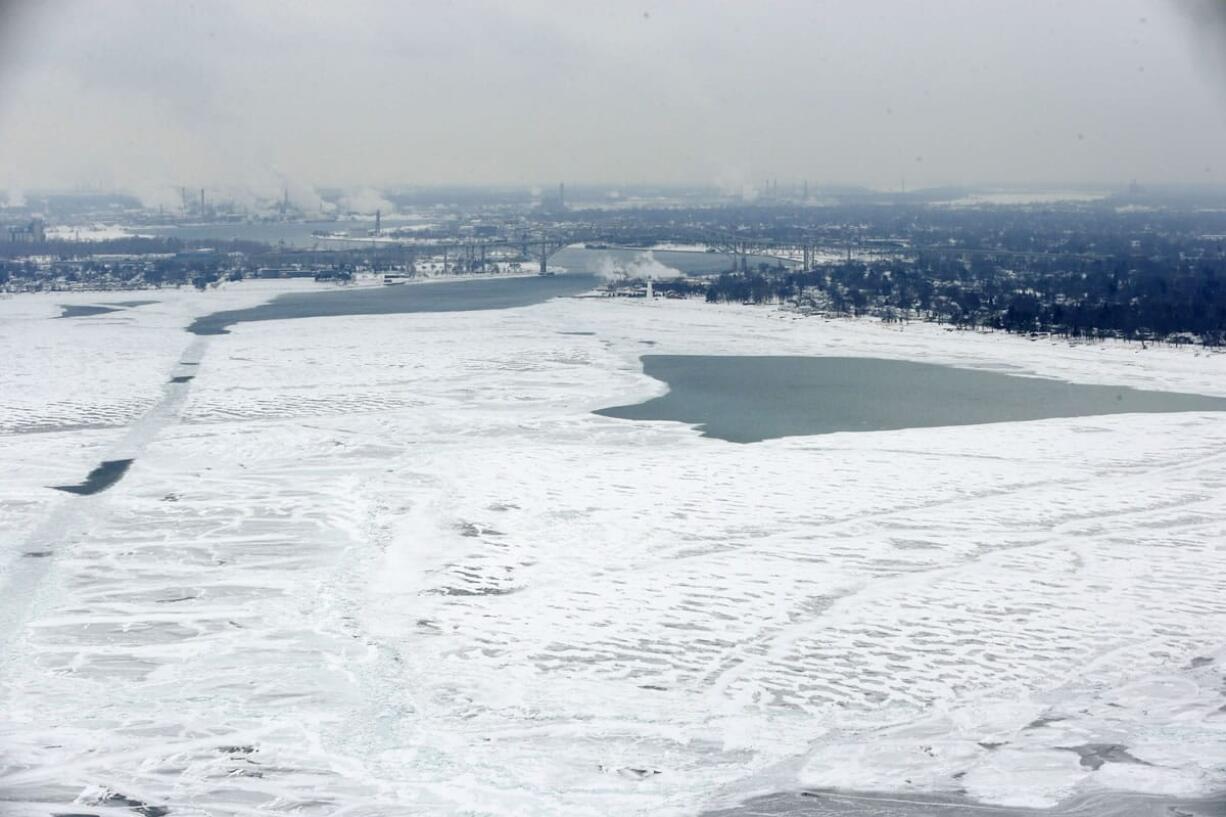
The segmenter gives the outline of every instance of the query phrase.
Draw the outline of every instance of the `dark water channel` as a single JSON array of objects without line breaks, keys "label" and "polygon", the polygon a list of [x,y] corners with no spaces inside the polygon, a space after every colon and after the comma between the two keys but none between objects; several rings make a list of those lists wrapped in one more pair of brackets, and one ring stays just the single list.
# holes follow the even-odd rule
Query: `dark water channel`
[{"label": "dark water channel", "polygon": [[243,309],[218,312],[199,318],[188,327],[188,331],[200,335],[225,334],[229,327],[242,322],[317,317],[504,309],[537,304],[555,297],[579,294],[595,287],[599,279],[583,274],[497,278],[373,287],[330,289],[326,291],[282,294],[267,303]]},{"label": "dark water channel", "polygon": [[669,393],[641,403],[598,410],[599,415],[633,420],[676,421],[698,425],[704,435],[740,444],[787,436],[961,425],[1140,412],[1226,411],[1226,399],[1200,395],[1139,390],[1125,387],[1089,385],[932,364],[869,358],[825,357],[643,355],[644,373],[669,385]]}]

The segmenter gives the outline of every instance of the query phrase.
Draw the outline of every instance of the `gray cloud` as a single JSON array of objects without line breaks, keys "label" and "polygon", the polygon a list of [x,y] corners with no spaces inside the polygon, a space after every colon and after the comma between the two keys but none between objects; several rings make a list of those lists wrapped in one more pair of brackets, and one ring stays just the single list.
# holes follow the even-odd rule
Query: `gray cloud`
[{"label": "gray cloud", "polygon": [[196,4],[53,0],[3,12],[6,51],[0,75],[0,187],[91,186],[133,189],[149,201],[177,202],[177,185],[240,190],[276,198],[285,184],[307,198],[312,187],[447,183],[535,184],[560,179],[625,184],[644,181],[720,184],[733,189],[768,178],[882,186],[963,183],[1069,184],[1128,180],[1226,182],[1226,62],[1226,16],[1217,0],[1077,0],[903,2],[611,2],[302,3],[220,1]]}]

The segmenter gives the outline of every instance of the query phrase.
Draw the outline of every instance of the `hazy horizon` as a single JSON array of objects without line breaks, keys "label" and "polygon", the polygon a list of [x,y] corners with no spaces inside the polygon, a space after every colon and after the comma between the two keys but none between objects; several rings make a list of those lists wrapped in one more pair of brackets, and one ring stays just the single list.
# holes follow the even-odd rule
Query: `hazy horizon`
[{"label": "hazy horizon", "polygon": [[35,5],[4,5],[0,46],[0,190],[83,189],[131,192],[147,204],[178,203],[180,186],[230,191],[234,197],[278,197],[286,187],[297,202],[309,203],[318,190],[447,186],[535,187],[553,184],[703,186],[734,192],[759,187],[764,179],[886,189],[950,186],[1118,187],[1135,178],[1143,183],[1226,185],[1226,5],[1217,0],[1005,3],[775,3],[762,6],[686,3],[559,5],[536,0],[505,9],[484,1],[408,8],[390,3],[351,5],[218,2],[200,5],[49,1]]}]

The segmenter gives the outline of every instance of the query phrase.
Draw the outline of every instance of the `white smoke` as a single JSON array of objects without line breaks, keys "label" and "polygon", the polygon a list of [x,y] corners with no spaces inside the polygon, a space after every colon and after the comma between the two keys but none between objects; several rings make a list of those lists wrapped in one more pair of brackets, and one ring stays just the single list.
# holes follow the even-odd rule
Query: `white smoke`
[{"label": "white smoke", "polygon": [[128,192],[140,201],[141,206],[149,210],[155,210],[161,208],[172,211],[178,211],[183,205],[183,194],[182,189],[166,185],[151,184],[151,185],[133,188],[129,188]]},{"label": "white smoke", "polygon": [[290,176],[273,166],[263,167],[249,167],[244,185],[231,185],[218,190],[218,199],[224,199],[255,212],[279,213],[283,205],[287,200],[291,215],[300,213],[308,218],[335,211],[336,206],[322,198],[315,186],[301,179]]},{"label": "white smoke", "polygon": [[6,202],[2,206],[8,208],[24,208],[26,205],[26,200],[22,190],[17,188],[10,188],[6,193]]},{"label": "white smoke", "polygon": [[382,210],[385,215],[394,210],[394,205],[377,190],[370,187],[364,187],[349,192],[340,199],[339,207],[342,212],[347,212],[368,215],[372,215],[378,210]]},{"label": "white smoke", "polygon": [[331,213],[336,209],[336,205],[323,199],[318,192],[315,187],[300,181],[282,177],[282,188],[287,192],[290,206],[299,210],[308,216],[320,213]]},{"label": "white smoke", "polygon": [[[323,199],[313,186],[285,177],[271,169],[252,174],[247,184],[210,185],[204,189],[206,201],[211,206],[219,205],[254,214],[278,214],[287,199],[291,212],[311,217],[335,211],[336,205]],[[160,209],[173,213],[197,206],[201,188],[192,186],[175,186],[151,182],[146,184],[131,185],[125,190],[138,199],[143,207],[150,210]]]},{"label": "white smoke", "polygon": [[596,273],[607,280],[637,279],[648,281],[666,280],[683,277],[684,273],[679,270],[661,263],[650,250],[639,254],[627,262],[609,255],[602,256]]}]

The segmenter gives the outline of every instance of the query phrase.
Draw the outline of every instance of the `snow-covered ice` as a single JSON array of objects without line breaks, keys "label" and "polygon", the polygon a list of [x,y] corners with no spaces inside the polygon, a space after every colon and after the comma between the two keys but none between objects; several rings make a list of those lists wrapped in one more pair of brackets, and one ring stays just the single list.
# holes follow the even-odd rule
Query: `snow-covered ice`
[{"label": "snow-covered ice", "polygon": [[46,228],[46,234],[48,238],[53,240],[91,242],[112,240],[128,238],[148,238],[152,236],[134,232],[125,227],[114,225],[94,224],[90,225],[57,225]]},{"label": "snow-covered ice", "polygon": [[[1226,356],[1119,344],[1081,345],[862,322],[799,319],[773,310],[682,302],[568,299],[503,311],[322,318],[237,324],[228,335],[199,338],[182,331],[195,315],[250,305],[295,282],[262,282],[208,292],[157,292],[156,304],[61,321],[57,305],[100,296],[30,296],[0,301],[0,683],[0,800],[11,814],[124,813],[122,797],[182,815],[337,814],[680,815],[802,785],[905,792],[963,792],[985,802],[1046,806],[1087,790],[1139,790],[1190,797],[1225,787],[1226,426],[1216,414],[1127,415],[790,438],[743,446],[703,437],[682,423],[632,423],[589,413],[661,393],[637,361],[642,353],[862,355],[1011,370],[1086,382],[1226,395]],[[136,459],[116,488],[83,498],[45,488],[79,481],[102,459]],[[1094,768],[1093,744],[1124,746]]]}]

